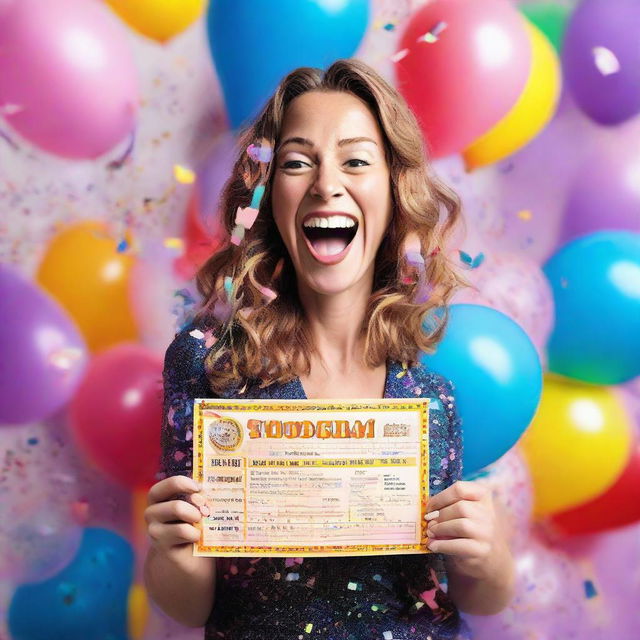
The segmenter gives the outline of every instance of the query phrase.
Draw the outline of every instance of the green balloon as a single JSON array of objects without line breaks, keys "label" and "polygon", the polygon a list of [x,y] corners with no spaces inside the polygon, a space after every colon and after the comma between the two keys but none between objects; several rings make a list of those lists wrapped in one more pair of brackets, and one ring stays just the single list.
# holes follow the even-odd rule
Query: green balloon
[{"label": "green balloon", "polygon": [[560,53],[566,25],[571,9],[553,2],[542,2],[540,3],[531,3],[522,5],[518,8],[527,18],[545,34],[558,53]]}]

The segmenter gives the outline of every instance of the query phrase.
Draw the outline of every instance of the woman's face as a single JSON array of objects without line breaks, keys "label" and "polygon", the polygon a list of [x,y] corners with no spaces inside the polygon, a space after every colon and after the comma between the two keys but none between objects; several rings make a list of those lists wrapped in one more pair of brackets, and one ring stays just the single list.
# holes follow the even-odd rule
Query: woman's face
[{"label": "woman's face", "polygon": [[389,167],[386,162],[383,136],[374,116],[364,102],[350,93],[310,91],[294,99],[287,108],[275,159],[275,170],[272,188],[272,208],[275,221],[296,270],[299,286],[306,286],[321,294],[335,294],[351,288],[361,281],[371,287],[375,257],[393,214]]}]

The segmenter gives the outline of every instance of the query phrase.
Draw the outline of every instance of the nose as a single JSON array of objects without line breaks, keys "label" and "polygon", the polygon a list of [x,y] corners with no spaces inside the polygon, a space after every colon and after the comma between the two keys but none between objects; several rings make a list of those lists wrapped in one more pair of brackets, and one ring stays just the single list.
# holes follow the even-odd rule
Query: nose
[{"label": "nose", "polygon": [[339,170],[329,163],[319,164],[310,188],[309,192],[312,197],[318,197],[326,201],[335,196],[342,196],[344,188],[342,184]]}]

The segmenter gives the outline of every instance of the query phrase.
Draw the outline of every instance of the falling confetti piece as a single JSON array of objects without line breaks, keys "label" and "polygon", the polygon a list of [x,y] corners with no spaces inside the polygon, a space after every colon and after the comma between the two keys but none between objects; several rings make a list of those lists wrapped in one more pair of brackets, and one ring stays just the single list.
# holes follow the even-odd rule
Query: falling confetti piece
[{"label": "falling confetti piece", "polygon": [[254,161],[263,163],[267,163],[271,161],[273,153],[272,148],[268,144],[264,143],[262,144],[251,144],[247,149],[247,153]]},{"label": "falling confetti piece", "polygon": [[390,631],[385,631],[384,630],[383,635],[384,640],[393,640],[393,633]]},{"label": "falling confetti piece", "polygon": [[254,209],[259,209],[260,203],[264,194],[265,190],[265,185],[260,184],[254,189],[251,202],[250,207]]},{"label": "falling confetti piece", "polygon": [[125,252],[129,245],[126,239],[122,239],[124,240],[121,240],[116,249],[117,253],[121,253]]},{"label": "falling confetti piece", "polygon": [[418,38],[416,42],[421,42],[434,43],[438,41],[438,37],[448,26],[446,22],[440,21],[429,31]]},{"label": "falling confetti piece", "polygon": [[392,62],[396,63],[398,62],[408,55],[410,49],[406,48],[401,50],[396,53],[390,58]]},{"label": "falling confetti piece", "polygon": [[590,580],[585,580],[584,583],[585,595],[587,599],[590,599],[596,597],[598,593],[592,581]]},{"label": "falling confetti piece", "polygon": [[517,215],[521,220],[528,221],[532,219],[533,215],[531,211],[529,210],[522,210],[517,213]]},{"label": "falling confetti piece", "polygon": [[597,46],[592,49],[595,64],[602,75],[606,76],[614,74],[620,71],[620,64],[614,53],[606,47]]},{"label": "falling confetti piece", "polygon": [[181,250],[184,248],[184,241],[182,238],[174,237],[166,237],[163,242],[164,247],[172,249]]},{"label": "falling confetti piece", "polygon": [[313,630],[313,625],[312,623],[308,623],[305,627],[305,631],[307,634],[311,633],[312,628]]},{"label": "falling confetti piece", "polygon": [[397,23],[393,22],[386,22],[388,23],[384,24],[383,29],[387,31],[393,31],[395,28]]},{"label": "falling confetti piece", "polygon": [[348,590],[356,591],[358,587],[358,584],[354,582],[349,582],[347,586]]},{"label": "falling confetti piece", "polygon": [[261,286],[259,289],[260,293],[271,301],[277,298],[278,294],[270,288]]},{"label": "falling confetti piece", "polygon": [[0,107],[0,113],[5,116],[11,116],[21,112],[25,110],[25,106],[9,103]]},{"label": "falling confetti piece", "polygon": [[177,181],[183,184],[190,184],[194,183],[196,178],[195,173],[191,170],[183,166],[176,164],[173,169],[174,169],[174,176]]},{"label": "falling confetti piece", "polygon": [[191,336],[197,339],[202,339],[205,337],[203,332],[197,329],[193,329],[189,334]]},{"label": "falling confetti piece", "polygon": [[236,225],[233,230],[231,237],[231,243],[237,246],[241,243],[244,237],[245,230],[243,226],[239,225]]},{"label": "falling confetti piece", "polygon": [[114,160],[110,162],[106,167],[110,170],[114,170],[122,168],[127,161],[130,157],[133,151],[135,143],[136,137],[136,130],[132,131],[132,132],[127,146],[121,157]]},{"label": "falling confetti piece", "polygon": [[236,211],[235,221],[236,225],[241,225],[246,229],[250,229],[253,225],[258,215],[259,211],[258,209],[251,207],[238,207]]},{"label": "falling confetti piece", "polygon": [[483,262],[485,257],[483,252],[479,253],[476,257],[473,257],[467,253],[459,249],[459,256],[462,263],[472,269],[479,267]]}]

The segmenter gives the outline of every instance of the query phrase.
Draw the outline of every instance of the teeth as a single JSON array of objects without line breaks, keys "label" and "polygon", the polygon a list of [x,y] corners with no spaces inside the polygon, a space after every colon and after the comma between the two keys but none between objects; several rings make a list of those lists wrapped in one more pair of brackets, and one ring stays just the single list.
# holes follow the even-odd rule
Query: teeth
[{"label": "teeth", "polygon": [[338,215],[327,217],[314,217],[310,218],[304,223],[304,227],[335,228],[350,228],[355,226],[356,224],[353,219],[346,216]]}]

